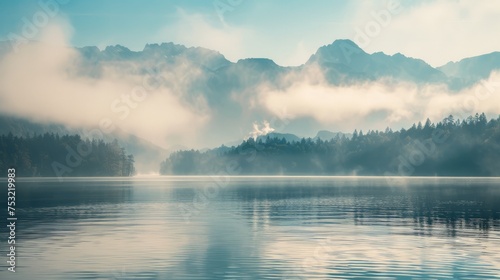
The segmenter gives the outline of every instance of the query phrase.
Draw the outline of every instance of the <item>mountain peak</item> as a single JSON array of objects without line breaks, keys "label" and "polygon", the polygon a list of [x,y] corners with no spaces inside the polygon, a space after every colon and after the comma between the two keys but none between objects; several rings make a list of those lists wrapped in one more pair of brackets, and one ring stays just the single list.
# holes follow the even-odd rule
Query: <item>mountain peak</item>
[{"label": "mountain peak", "polygon": [[105,48],[104,52],[130,52],[130,49],[121,45],[118,44],[113,46],[108,46]]},{"label": "mountain peak", "polygon": [[244,58],[246,59],[241,59],[237,61],[237,63],[244,64],[257,64],[269,66],[277,66],[277,65],[272,59],[264,58]]},{"label": "mountain peak", "polygon": [[353,55],[367,55],[367,53],[360,48],[357,44],[352,41],[348,39],[337,39],[331,44],[320,47],[316,53],[309,59],[308,63],[314,62],[325,63],[345,64],[349,64]]},{"label": "mountain peak", "polygon": [[347,39],[337,39],[331,44],[321,47],[318,51],[323,49],[324,50],[328,50],[332,52],[338,53],[343,55],[355,53],[362,53],[366,54],[356,43],[351,40]]},{"label": "mountain peak", "polygon": [[362,52],[362,50],[356,43],[349,39],[337,39],[331,44],[326,46],[329,47],[346,47],[361,50]]},{"label": "mountain peak", "polygon": [[111,46],[107,46],[101,53],[106,59],[117,60],[126,59],[130,59],[137,56],[137,52],[132,51],[126,47],[116,44],[118,45]]},{"label": "mountain peak", "polygon": [[184,45],[176,44],[175,44],[171,42],[166,42],[168,43],[163,43],[159,44],[155,43],[150,44],[146,44],[143,50],[143,52],[149,53],[150,52],[157,52],[166,54],[171,55],[175,55],[180,53],[186,50],[187,49]]}]

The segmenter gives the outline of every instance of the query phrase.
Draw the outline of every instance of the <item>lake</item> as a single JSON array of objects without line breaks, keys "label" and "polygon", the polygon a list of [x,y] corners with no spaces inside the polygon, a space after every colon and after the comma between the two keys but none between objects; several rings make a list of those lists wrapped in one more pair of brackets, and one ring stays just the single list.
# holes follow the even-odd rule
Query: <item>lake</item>
[{"label": "lake", "polygon": [[[7,228],[2,226],[0,279],[337,279],[500,279],[500,178],[419,178],[387,179],[381,177],[137,177],[133,178],[67,178],[62,181],[52,178],[19,179],[16,188],[16,273],[7,272]],[[7,183],[0,196],[6,205]],[[7,212],[5,208],[0,215],[6,225]]]}]

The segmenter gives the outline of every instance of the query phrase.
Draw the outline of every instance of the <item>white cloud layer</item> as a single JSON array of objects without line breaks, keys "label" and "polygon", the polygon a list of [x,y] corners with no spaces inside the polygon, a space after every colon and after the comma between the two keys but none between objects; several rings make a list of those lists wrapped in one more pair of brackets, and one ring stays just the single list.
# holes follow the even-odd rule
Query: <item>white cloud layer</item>
[{"label": "white cloud layer", "polygon": [[328,84],[320,71],[316,68],[312,68],[299,75],[295,73],[283,78],[294,82],[287,87],[279,90],[267,87],[262,87],[257,101],[277,117],[291,120],[301,118],[313,118],[328,127],[333,125],[345,129],[359,128],[370,129],[382,129],[389,126],[393,128],[402,127],[428,118],[436,122],[451,114],[462,119],[478,112],[484,112],[492,116],[497,116],[500,111],[500,72],[495,72],[486,80],[481,82],[476,85],[458,92],[450,92],[445,85],[430,85],[418,86],[411,83],[399,82],[395,83],[382,80],[358,84],[350,86],[333,86]]},{"label": "white cloud layer", "polygon": [[11,52],[0,59],[0,111],[4,114],[28,118],[36,121],[61,123],[76,127],[98,128],[105,133],[115,127],[136,135],[164,147],[168,147],[171,141],[189,143],[196,131],[209,117],[207,110],[201,109],[205,101],[201,100],[195,104],[188,104],[182,100],[180,85],[176,81],[176,77],[164,75],[161,79],[170,79],[176,86],[176,91],[164,86],[156,86],[139,75],[120,70],[139,67],[130,62],[121,64],[103,66],[98,78],[81,74],[81,58],[78,53],[67,45],[67,36],[59,26],[48,26],[44,31],[39,42],[27,43],[19,46],[17,52]]}]

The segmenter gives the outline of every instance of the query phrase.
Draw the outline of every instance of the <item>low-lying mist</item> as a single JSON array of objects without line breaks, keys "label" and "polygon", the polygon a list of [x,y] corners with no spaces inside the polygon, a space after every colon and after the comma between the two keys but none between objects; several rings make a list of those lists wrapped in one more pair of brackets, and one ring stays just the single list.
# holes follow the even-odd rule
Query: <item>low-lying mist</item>
[{"label": "low-lying mist", "polygon": [[[168,147],[173,142],[189,144],[195,144],[197,130],[210,118],[202,98],[195,104],[185,102],[182,98],[182,85],[175,81],[175,75],[167,75],[160,72],[157,76],[148,74],[146,65],[131,61],[108,63],[104,62],[89,69],[80,53],[68,46],[66,34],[57,25],[46,29],[39,42],[32,42],[21,45],[0,59],[0,109],[3,114],[25,118],[38,122],[64,124],[71,127],[84,127],[100,129],[104,134],[119,129],[140,137],[162,147]],[[185,66],[169,68],[170,72],[181,71],[188,71]],[[173,87],[164,86],[169,83],[177,85]]]},{"label": "low-lying mist", "polygon": [[295,119],[311,117],[328,127],[335,127],[340,130],[349,131],[356,129],[370,129],[401,128],[428,119],[438,121],[451,114],[462,119],[477,112],[484,112],[493,118],[500,113],[500,72],[493,72],[488,79],[480,82],[471,87],[455,92],[448,89],[447,85],[441,84],[429,84],[419,85],[407,82],[390,80],[390,78],[373,81],[341,86],[333,86],[328,83],[319,67],[309,67],[298,74],[293,72],[282,78],[290,84],[280,89],[267,86],[262,87],[258,96],[258,103],[280,118]]}]

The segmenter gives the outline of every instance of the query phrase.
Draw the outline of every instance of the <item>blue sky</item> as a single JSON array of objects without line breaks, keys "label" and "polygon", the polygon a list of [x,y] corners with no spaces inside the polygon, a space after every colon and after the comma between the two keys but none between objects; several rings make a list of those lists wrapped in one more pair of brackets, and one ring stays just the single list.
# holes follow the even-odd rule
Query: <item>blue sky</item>
[{"label": "blue sky", "polygon": [[[424,1],[387,0],[365,1],[317,0],[313,1],[297,0],[280,1],[276,0],[209,0],[205,1],[157,0],[60,0],[57,13],[49,20],[67,25],[69,31],[68,44],[75,46],[95,45],[102,48],[108,45],[120,44],[135,50],[141,50],[146,43],[172,42],[193,46],[201,46],[217,50],[233,61],[248,57],[268,57],[283,65],[300,65],[321,46],[332,42],[336,39],[347,38],[353,40],[369,52],[383,51],[389,54],[400,52],[408,56],[422,58],[434,66],[442,65],[448,61],[500,50],[500,41],[495,33],[496,27],[500,25],[498,17],[500,6],[499,1],[458,1],[454,0]],[[7,40],[10,34],[21,34],[26,21],[33,22],[34,15],[44,11],[42,3],[53,3],[57,0],[38,0],[0,1],[0,40]],[[395,3],[401,8],[394,13],[389,7]]]}]

